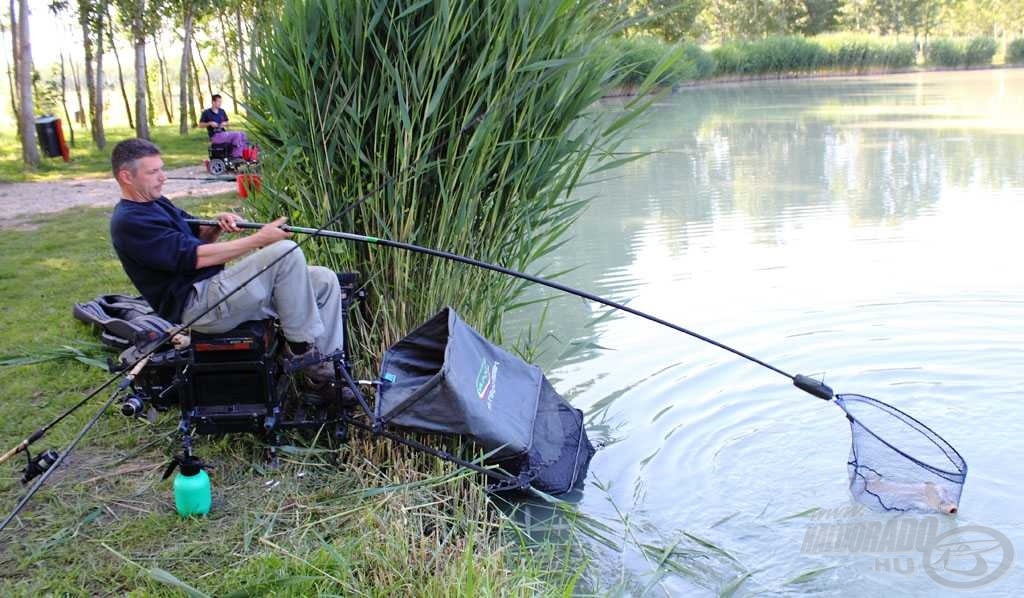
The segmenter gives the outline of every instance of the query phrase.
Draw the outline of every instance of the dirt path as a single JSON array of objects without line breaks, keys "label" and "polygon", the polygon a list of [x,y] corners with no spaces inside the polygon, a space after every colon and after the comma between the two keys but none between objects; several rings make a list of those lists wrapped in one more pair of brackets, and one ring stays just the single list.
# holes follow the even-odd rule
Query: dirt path
[{"label": "dirt path", "polygon": [[[0,229],[17,227],[30,221],[34,215],[58,212],[69,208],[81,206],[103,207],[115,205],[120,197],[120,192],[113,178],[94,178],[36,182],[0,184]],[[237,188],[233,181],[204,182],[210,176],[202,166],[188,166],[167,171],[168,179],[164,187],[164,194],[171,199],[183,197],[201,197],[233,191]]]}]

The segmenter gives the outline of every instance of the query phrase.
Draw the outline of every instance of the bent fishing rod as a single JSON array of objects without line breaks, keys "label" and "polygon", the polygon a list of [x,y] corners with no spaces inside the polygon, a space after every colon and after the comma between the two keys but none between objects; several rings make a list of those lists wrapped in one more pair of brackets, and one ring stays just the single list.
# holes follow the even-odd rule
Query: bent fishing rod
[{"label": "bent fishing rod", "polygon": [[[834,397],[834,391],[822,382],[808,376],[790,373],[746,353],[694,331],[664,319],[589,292],[547,279],[483,261],[441,250],[383,238],[336,231],[323,230],[327,227],[313,228],[285,225],[281,229],[297,234],[335,239],[398,249],[461,263],[528,281],[586,299],[633,315],[683,333],[727,351],[790,379],[796,387],[818,398],[828,401]],[[260,229],[264,224],[240,222],[236,225],[245,229]],[[208,226],[217,222],[208,220],[190,219],[187,223]]]}]

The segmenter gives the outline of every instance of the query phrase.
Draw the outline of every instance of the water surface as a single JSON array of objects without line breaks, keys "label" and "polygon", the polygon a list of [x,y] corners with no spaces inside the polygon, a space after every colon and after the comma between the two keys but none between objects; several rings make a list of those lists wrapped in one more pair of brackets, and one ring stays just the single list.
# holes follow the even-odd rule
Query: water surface
[{"label": "water surface", "polygon": [[[1024,404],[1024,233],[1024,70],[1002,70],[748,84],[685,90],[660,100],[623,149],[657,152],[581,189],[593,202],[572,230],[572,239],[550,259],[549,271],[577,268],[559,280],[670,320],[740,349],[791,373],[819,376],[839,392],[861,393],[886,401],[922,420],[957,447],[971,467],[959,515],[940,519],[940,531],[969,524],[995,528],[1024,552],[1024,523],[1020,514]],[[602,586],[637,595],[714,594],[741,580],[737,593],[809,593],[817,595],[901,595],[954,593],[921,571],[921,553],[822,555],[800,550],[812,524],[839,521],[794,514],[853,506],[845,479],[850,430],[839,409],[794,389],[786,378],[689,337],[622,313],[601,318],[606,309],[571,297],[551,301],[542,329],[552,334],[540,359],[560,391],[585,412],[592,437],[602,443],[578,505],[583,514],[607,526],[613,549],[595,543]],[[1024,582],[1017,564],[1006,577],[975,592],[985,595],[1012,595]],[[540,320],[539,308],[510,317],[510,331]],[[894,573],[892,558],[917,558],[914,573]],[[886,521],[896,516],[866,511],[849,521]]]}]

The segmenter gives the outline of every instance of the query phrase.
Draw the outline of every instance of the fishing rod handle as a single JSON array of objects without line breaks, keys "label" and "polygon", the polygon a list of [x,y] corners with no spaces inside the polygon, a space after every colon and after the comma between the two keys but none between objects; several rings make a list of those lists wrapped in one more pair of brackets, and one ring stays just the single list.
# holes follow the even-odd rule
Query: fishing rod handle
[{"label": "fishing rod handle", "polygon": [[13,456],[23,451],[28,447],[29,443],[29,439],[27,438],[17,445],[6,452],[4,455],[0,456],[0,464],[2,464],[9,460]]},{"label": "fishing rod handle", "polygon": [[[193,224],[201,226],[215,226],[219,227],[219,223],[215,220],[201,219],[186,219],[186,224]],[[265,224],[241,221],[237,221],[236,226],[243,229],[261,229]],[[283,224],[280,228],[289,232],[292,227]]]},{"label": "fishing rod handle", "polygon": [[44,435],[45,431],[43,428],[35,431],[32,435],[23,440],[17,445],[9,450],[0,457],[0,464],[3,464],[15,455],[26,450],[28,446],[33,443]]}]

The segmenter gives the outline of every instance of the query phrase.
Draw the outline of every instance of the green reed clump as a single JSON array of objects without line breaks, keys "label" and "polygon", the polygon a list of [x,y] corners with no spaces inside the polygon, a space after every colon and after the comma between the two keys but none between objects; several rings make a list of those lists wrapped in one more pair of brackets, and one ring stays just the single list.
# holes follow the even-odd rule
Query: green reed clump
[{"label": "green reed clump", "polygon": [[738,41],[726,43],[712,50],[711,55],[716,65],[715,74],[719,76],[783,74],[823,72],[859,72],[870,69],[894,70],[908,68],[914,64],[916,58],[913,44],[862,34],[843,33],[823,35],[810,38],[798,36],[775,36],[755,41]]},{"label": "green reed clump", "polygon": [[969,39],[942,38],[930,41],[926,51],[926,61],[929,65],[953,68],[990,65],[997,48],[995,40],[989,37],[976,37]]},{"label": "green reed clump", "polygon": [[829,69],[842,72],[860,72],[877,69],[884,70],[894,70],[911,68],[916,62],[916,52],[913,42],[859,33],[832,33],[813,37],[814,42],[822,46],[827,53],[828,57],[823,66]]},{"label": "green reed clump", "polygon": [[1011,41],[1007,46],[1005,60],[1006,64],[1024,64],[1024,38],[1019,38]]},{"label": "green reed clump", "polygon": [[748,42],[739,41],[728,43],[712,49],[710,53],[715,65],[715,76],[740,75],[747,74],[747,57],[749,53],[748,47],[750,44]]},{"label": "green reed clump", "polygon": [[683,42],[680,44],[683,49],[683,60],[693,65],[696,79],[705,79],[714,75],[716,65],[714,59],[710,53],[697,44],[692,42]]},{"label": "green reed clump", "polygon": [[967,43],[964,52],[966,66],[986,66],[991,64],[998,47],[996,40],[990,37],[983,36],[970,39]]},{"label": "green reed clump", "polygon": [[759,75],[777,73],[809,72],[819,68],[825,57],[825,53],[821,47],[806,38],[798,36],[775,36],[756,41],[747,41],[731,42],[712,50],[712,55],[716,62],[718,75]]},{"label": "green reed clump", "polygon": [[[588,170],[609,162],[625,126],[649,100],[637,100],[614,118],[598,118],[590,107],[619,81],[606,54],[596,51],[610,32],[592,17],[595,0],[568,3],[555,0],[514,3],[376,0],[364,2],[298,0],[284,7],[280,21],[268,33],[252,78],[250,126],[263,147],[265,191],[251,206],[261,218],[287,213],[295,223],[316,224],[347,208],[336,228],[448,250],[523,270],[558,245],[584,203],[568,196]],[[502,314],[512,306],[522,285],[515,281],[434,258],[353,244],[310,242],[307,252],[317,262],[361,272],[369,285],[369,298],[353,333],[362,353],[373,357],[447,303],[486,334],[496,339]],[[654,66],[650,78],[656,80],[674,64],[670,55]],[[357,197],[370,196],[355,206]]]},{"label": "green reed clump", "polygon": [[600,47],[600,52],[607,55],[614,65],[621,79],[621,85],[628,87],[639,86],[647,80],[648,76],[667,60],[673,61],[671,66],[660,70],[652,83],[659,86],[669,86],[710,76],[714,70],[714,62],[710,55],[694,42],[684,42],[677,44],[670,44],[658,38],[647,36],[636,36],[625,38],[612,38]]},{"label": "green reed clump", "polygon": [[[316,226],[342,214],[330,227],[445,250],[524,271],[557,246],[585,203],[569,195],[588,172],[629,159],[614,152],[629,124],[653,98],[640,96],[615,114],[593,110],[594,104],[622,81],[610,55],[599,51],[611,32],[591,16],[597,0],[451,3],[443,0],[367,0],[356,2],[297,0],[283,7],[280,19],[265,32],[259,60],[251,74],[250,128],[263,149],[263,191],[248,204],[253,216],[262,220],[286,214],[293,222]],[[405,525],[401,510],[382,514],[361,545],[337,547],[338,563],[370,552],[375,541],[385,544],[387,558],[360,564],[366,578],[351,588],[382,588],[381,593],[473,594],[544,594],[574,582],[530,567],[546,567],[501,531],[477,478],[471,479],[472,502],[448,489],[422,500],[425,515],[420,525]],[[360,273],[369,293],[350,322],[358,375],[372,378],[383,350],[447,304],[486,335],[498,342],[502,315],[514,305],[522,283],[459,264],[397,250],[315,239],[304,246],[310,261]],[[437,467],[437,460],[405,449],[366,443],[355,445],[354,454],[382,469],[377,485],[400,483],[403,476]],[[652,87],[679,59],[676,51],[658,59],[638,87],[642,92]],[[443,541],[460,560],[439,561],[437,542]],[[494,582],[504,579],[523,583],[503,591]],[[438,564],[448,562],[457,571],[440,576]],[[409,564],[397,569],[393,559],[405,554]],[[453,586],[430,585],[449,577]]]}]

